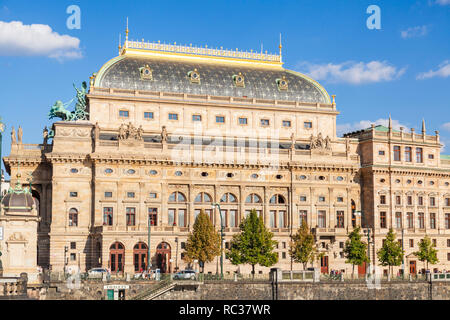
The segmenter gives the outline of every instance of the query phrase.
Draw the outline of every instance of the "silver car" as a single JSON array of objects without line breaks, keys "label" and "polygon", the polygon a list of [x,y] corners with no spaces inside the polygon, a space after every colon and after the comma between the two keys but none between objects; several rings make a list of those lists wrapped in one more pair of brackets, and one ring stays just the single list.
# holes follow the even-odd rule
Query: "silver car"
[{"label": "silver car", "polygon": [[193,270],[183,270],[185,271],[181,271],[175,274],[174,273],[173,279],[176,280],[196,280],[196,272]]},{"label": "silver car", "polygon": [[110,276],[110,274],[108,270],[104,268],[93,268],[88,271],[88,278],[93,279],[98,279],[103,277],[103,274],[105,274],[108,276]]}]

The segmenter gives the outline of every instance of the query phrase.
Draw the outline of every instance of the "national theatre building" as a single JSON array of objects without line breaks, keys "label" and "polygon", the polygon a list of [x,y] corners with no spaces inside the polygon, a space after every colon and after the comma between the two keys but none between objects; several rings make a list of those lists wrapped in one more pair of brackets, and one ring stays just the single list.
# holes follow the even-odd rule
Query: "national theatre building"
[{"label": "national theatre building", "polygon": [[[219,231],[222,219],[225,228],[224,247],[228,248],[232,236],[238,232],[240,221],[254,208],[278,241],[278,267],[288,271],[292,266],[289,251],[290,235],[296,232],[302,221],[307,221],[323,255],[314,265],[326,273],[333,269],[352,273],[352,266],[345,263],[343,249],[349,233],[361,224],[370,239],[370,259],[379,263],[376,255],[389,229],[393,228],[405,251],[405,273],[416,273],[424,266],[413,253],[424,236],[429,235],[438,250],[439,263],[431,267],[441,270],[450,269],[450,156],[441,155],[440,133],[427,134],[424,122],[420,132],[377,125],[339,138],[336,133],[336,118],[339,114],[335,101],[319,83],[302,74],[284,69],[281,55],[261,53],[131,41],[127,38],[117,57],[107,62],[91,78],[86,98],[86,119],[71,120],[69,115],[54,123],[51,132],[44,131],[43,143],[39,145],[23,144],[21,135],[12,139],[11,154],[3,159],[13,186],[3,202],[0,224],[5,226],[4,240],[0,241],[4,270],[8,268],[8,253],[24,251],[24,257],[34,256],[38,266],[56,271],[104,267],[116,272],[134,273],[147,268],[147,255],[150,247],[152,266],[166,272],[187,268],[183,255],[187,238],[200,211],[204,210]],[[225,272],[250,272],[251,266],[234,266],[225,259]],[[205,271],[215,273],[219,265],[216,260],[205,265]],[[257,266],[257,272],[267,273],[269,269]],[[300,264],[293,263],[294,269],[301,269]],[[54,107],[64,114],[64,107]]]}]

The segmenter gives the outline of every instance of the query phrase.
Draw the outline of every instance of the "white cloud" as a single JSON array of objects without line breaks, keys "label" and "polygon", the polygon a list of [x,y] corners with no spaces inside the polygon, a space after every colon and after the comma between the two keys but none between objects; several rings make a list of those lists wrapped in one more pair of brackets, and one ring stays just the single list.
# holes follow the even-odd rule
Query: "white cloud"
[{"label": "white cloud", "polygon": [[[389,119],[379,119],[375,121],[365,120],[363,120],[359,122],[353,123],[338,124],[337,127],[337,133],[340,137],[341,136],[346,133],[348,133],[364,129],[370,128],[372,124],[378,125],[382,125],[386,127],[388,127],[389,123]],[[406,125],[402,124],[397,120],[393,119],[392,121],[392,125],[394,130],[400,130],[400,127],[403,127],[405,132],[409,131],[408,130]]]},{"label": "white cloud", "polygon": [[450,76],[450,61],[448,60],[446,61],[445,61],[439,65],[437,70],[435,71],[431,70],[427,72],[421,73],[416,77],[416,79],[421,80],[436,77],[441,77],[445,78]]},{"label": "white cloud", "polygon": [[367,63],[348,61],[340,64],[334,64],[330,63],[326,64],[313,64],[306,62],[299,63],[298,68],[306,68],[306,73],[316,80],[325,80],[336,83],[340,82],[354,84],[374,83],[394,80],[400,77],[405,72],[406,68],[398,70],[397,67],[391,65],[385,61],[372,61]]},{"label": "white cloud", "polygon": [[450,122],[443,124],[442,127],[444,130],[449,131],[450,131]]},{"label": "white cloud", "polygon": [[440,5],[450,5],[450,0],[436,0],[436,3]]},{"label": "white cloud", "polygon": [[407,30],[401,31],[401,37],[404,39],[416,37],[425,36],[428,32],[429,31],[428,27],[424,25],[425,26],[419,26],[408,28]]},{"label": "white cloud", "polygon": [[58,59],[68,59],[81,58],[82,54],[79,47],[81,41],[77,38],[66,35],[61,35],[53,31],[51,27],[47,25],[39,24],[24,25],[21,21],[4,22],[0,20],[0,55],[7,56],[45,56]]}]

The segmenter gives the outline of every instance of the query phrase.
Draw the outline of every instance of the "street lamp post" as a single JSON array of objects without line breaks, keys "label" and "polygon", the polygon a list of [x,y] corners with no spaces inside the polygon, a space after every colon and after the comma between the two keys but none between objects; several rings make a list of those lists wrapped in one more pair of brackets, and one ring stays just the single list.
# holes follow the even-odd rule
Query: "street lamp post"
[{"label": "street lamp post", "polygon": [[220,261],[221,275],[221,279],[223,279],[223,243],[224,229],[222,213],[221,211],[220,204],[216,203],[212,203],[212,208],[218,207],[219,209],[219,213],[221,224],[221,230],[220,234],[221,238],[221,244]]},{"label": "street lamp post", "polygon": [[151,242],[150,244],[151,236],[151,227],[152,223],[151,219],[151,215],[149,213],[148,218],[148,248],[147,265],[147,271],[150,271],[151,269]]},{"label": "street lamp post", "polygon": [[402,257],[402,277],[403,279],[405,274],[405,270],[404,253],[404,230],[402,225],[402,254],[403,252]]}]

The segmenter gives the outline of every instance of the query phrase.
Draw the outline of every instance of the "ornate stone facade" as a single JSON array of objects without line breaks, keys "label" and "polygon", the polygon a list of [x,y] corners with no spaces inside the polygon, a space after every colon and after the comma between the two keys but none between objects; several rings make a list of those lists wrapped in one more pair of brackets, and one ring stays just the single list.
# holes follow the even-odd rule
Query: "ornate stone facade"
[{"label": "ornate stone facade", "polygon": [[[225,249],[248,211],[255,208],[278,241],[279,267],[286,269],[301,267],[292,263],[288,253],[290,238],[304,218],[315,234],[319,250],[325,253],[321,261],[314,263],[325,272],[333,269],[351,272],[351,265],[346,264],[342,252],[348,233],[361,224],[361,210],[365,226],[375,231],[375,243],[372,247],[372,259],[387,229],[379,227],[380,212],[385,210],[388,227],[397,208],[378,205],[378,195],[384,193],[392,197],[397,193],[436,193],[436,210],[422,210],[426,215],[435,211],[439,228],[404,234],[417,240],[426,233],[439,238],[440,268],[447,267],[447,236],[450,240],[450,225],[446,230],[444,199],[449,192],[450,160],[441,158],[439,136],[431,136],[370,130],[339,138],[336,134],[336,104],[319,84],[305,76],[283,69],[281,62],[224,58],[215,55],[192,58],[188,51],[169,54],[153,50],[141,50],[125,45],[120,56],[107,63],[92,79],[88,97],[90,121],[58,122],[53,124],[54,138],[51,144],[45,129],[43,145],[26,145],[14,140],[10,155],[4,159],[7,170],[13,178],[20,162],[20,171],[32,174],[33,196],[39,200],[38,264],[56,271],[69,267],[83,270],[101,266],[130,273],[145,268],[149,218],[152,222],[150,248],[153,266],[168,271],[187,267],[182,258],[183,248],[199,210],[206,210],[218,230],[220,226],[219,211],[211,208],[211,203],[220,203],[225,221]],[[419,164],[402,163],[398,166],[389,161],[397,144],[424,148],[423,155],[433,154],[434,158]],[[249,272],[250,266],[235,267],[225,260],[225,272]],[[195,69],[201,76],[201,82],[192,82],[186,74]],[[240,71],[245,80],[245,87],[236,86],[234,78]],[[206,265],[206,272],[217,272],[219,259]],[[151,70],[151,77],[141,77],[142,67]],[[405,184],[408,179],[414,180],[414,190]],[[268,268],[257,267],[258,272],[268,272]],[[377,155],[380,148],[385,152],[384,158]],[[416,184],[420,176],[423,181],[422,187]],[[222,82],[216,88],[212,79]]]}]

